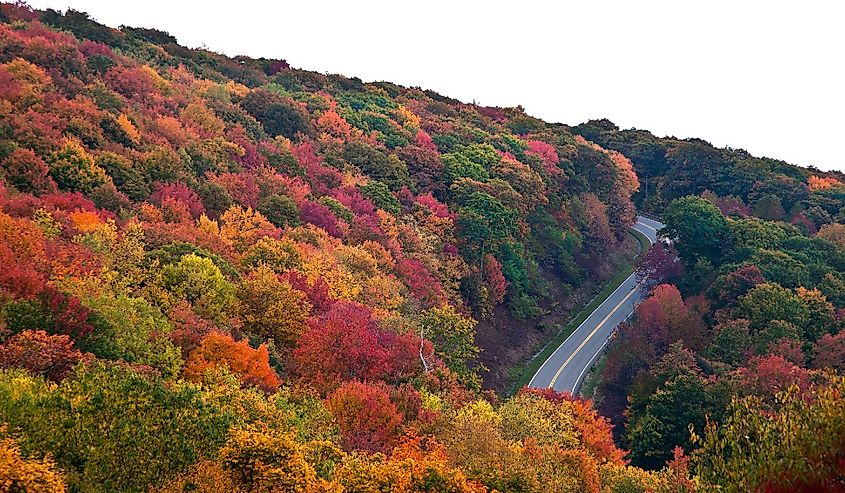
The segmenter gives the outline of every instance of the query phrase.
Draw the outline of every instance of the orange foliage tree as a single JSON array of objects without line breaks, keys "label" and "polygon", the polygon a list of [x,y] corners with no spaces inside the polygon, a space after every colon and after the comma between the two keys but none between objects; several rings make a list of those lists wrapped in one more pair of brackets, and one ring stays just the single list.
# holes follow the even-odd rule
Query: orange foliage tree
[{"label": "orange foliage tree", "polygon": [[245,385],[252,385],[268,392],[274,391],[279,385],[280,381],[274,370],[269,365],[269,356],[267,347],[264,343],[256,349],[252,349],[246,340],[234,341],[231,336],[215,332],[211,332],[206,336],[201,345],[190,354],[184,369],[185,376],[190,380],[199,381],[207,370],[219,366],[226,366],[234,373],[240,376],[241,382]]}]

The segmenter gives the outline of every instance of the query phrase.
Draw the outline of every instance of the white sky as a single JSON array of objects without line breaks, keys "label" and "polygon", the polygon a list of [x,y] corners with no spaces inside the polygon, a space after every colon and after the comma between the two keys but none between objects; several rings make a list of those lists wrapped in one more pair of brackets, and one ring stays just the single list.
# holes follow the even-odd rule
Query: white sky
[{"label": "white sky", "polygon": [[845,5],[838,1],[614,1],[400,1],[350,0],[246,1],[147,0],[135,2],[107,0],[30,0],[32,7],[82,10],[109,26],[152,27],[167,31],[188,47],[205,46],[220,53],[284,58],[294,67],[428,88],[454,98],[494,106],[523,105],[530,114],[551,121],[573,124],[606,116],[622,128],[645,128],[659,135],[703,138],[718,146],[742,147],[754,154],[821,168],[845,170],[845,155],[840,148],[845,137]]}]

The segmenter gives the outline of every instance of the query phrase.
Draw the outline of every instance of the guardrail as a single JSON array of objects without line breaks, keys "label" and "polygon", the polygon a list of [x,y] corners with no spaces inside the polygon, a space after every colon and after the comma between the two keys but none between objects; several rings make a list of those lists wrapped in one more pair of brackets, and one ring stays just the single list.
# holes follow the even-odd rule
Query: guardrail
[{"label": "guardrail", "polygon": [[639,211],[638,210],[638,215],[654,221],[661,222],[662,224],[662,219],[660,215],[645,212]]}]

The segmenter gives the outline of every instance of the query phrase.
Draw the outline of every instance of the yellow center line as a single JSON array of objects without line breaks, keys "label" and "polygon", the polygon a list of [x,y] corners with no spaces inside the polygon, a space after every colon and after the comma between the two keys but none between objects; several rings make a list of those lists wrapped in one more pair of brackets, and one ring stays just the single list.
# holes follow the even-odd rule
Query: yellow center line
[{"label": "yellow center line", "polygon": [[640,285],[638,284],[630,291],[626,297],[621,300],[599,324],[595,328],[588,336],[564,362],[558,370],[549,384],[549,388],[553,388],[556,381],[564,369],[571,361],[575,356],[589,341],[597,332],[618,309],[623,304],[638,290]]}]

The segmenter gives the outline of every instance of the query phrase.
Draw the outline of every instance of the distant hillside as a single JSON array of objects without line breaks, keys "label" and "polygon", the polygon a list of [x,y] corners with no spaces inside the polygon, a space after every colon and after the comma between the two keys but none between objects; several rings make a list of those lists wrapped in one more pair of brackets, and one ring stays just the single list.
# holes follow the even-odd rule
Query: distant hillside
[{"label": "distant hillside", "polygon": [[[614,442],[610,423],[585,400],[560,392],[525,389],[508,398],[481,389],[498,387],[512,365],[549,334],[541,327],[553,306],[572,306],[602,285],[632,250],[627,231],[636,214],[632,196],[657,213],[676,196],[703,193],[716,203],[738,199],[762,216],[781,214],[800,226],[780,226],[788,252],[812,244],[815,257],[831,251],[840,231],[822,226],[839,218],[840,183],[832,177],[769,161],[702,158],[723,152],[655,138],[653,154],[621,147],[635,162],[615,150],[614,129],[569,128],[535,119],[519,108],[492,108],[463,103],[426,90],[292,68],[283,59],[232,58],[179,45],[173,35],[153,29],[103,26],[82,12],[35,11],[22,3],[0,4],[0,489],[13,491],[298,492],[711,491],[721,480],[720,439],[741,440],[712,426],[694,462],[674,445],[687,444],[686,423],[672,423],[671,434],[641,434],[633,456],[650,471],[627,465],[627,452]],[[842,381],[818,368],[802,394],[789,401],[805,418],[842,405]],[[806,265],[806,280],[830,273],[830,293],[841,287],[837,255]],[[837,329],[821,294],[811,293],[823,317],[806,347]],[[803,419],[806,437],[832,422],[824,436],[836,442],[838,421]],[[688,289],[700,288],[723,265],[715,255]],[[723,216],[703,198],[690,199],[721,227]],[[740,186],[734,174],[758,161],[770,174],[748,174]],[[741,470],[760,471],[769,456],[748,457]],[[646,171],[650,196],[641,191],[636,166]],[[777,469],[748,480],[757,485],[782,473]],[[826,368],[838,368],[837,352],[831,352]],[[823,463],[831,443],[819,442]],[[679,213],[673,227],[692,221]],[[681,248],[690,235],[677,234]],[[821,226],[818,239],[806,235]],[[677,163],[695,163],[695,172]]]},{"label": "distant hillside", "polygon": [[842,222],[845,217],[842,208],[845,190],[841,185],[845,178],[841,172],[822,172],[817,169],[797,166],[773,159],[755,157],[740,149],[718,149],[700,139],[659,138],[644,130],[621,130],[609,120],[594,120],[567,129],[608,149],[622,153],[632,161],[642,186],[633,199],[641,209],[656,212],[662,211],[674,199],[692,194],[699,195],[708,191],[717,196],[724,213],[734,210],[768,219],[782,219],[810,226],[813,231],[830,222]]}]

